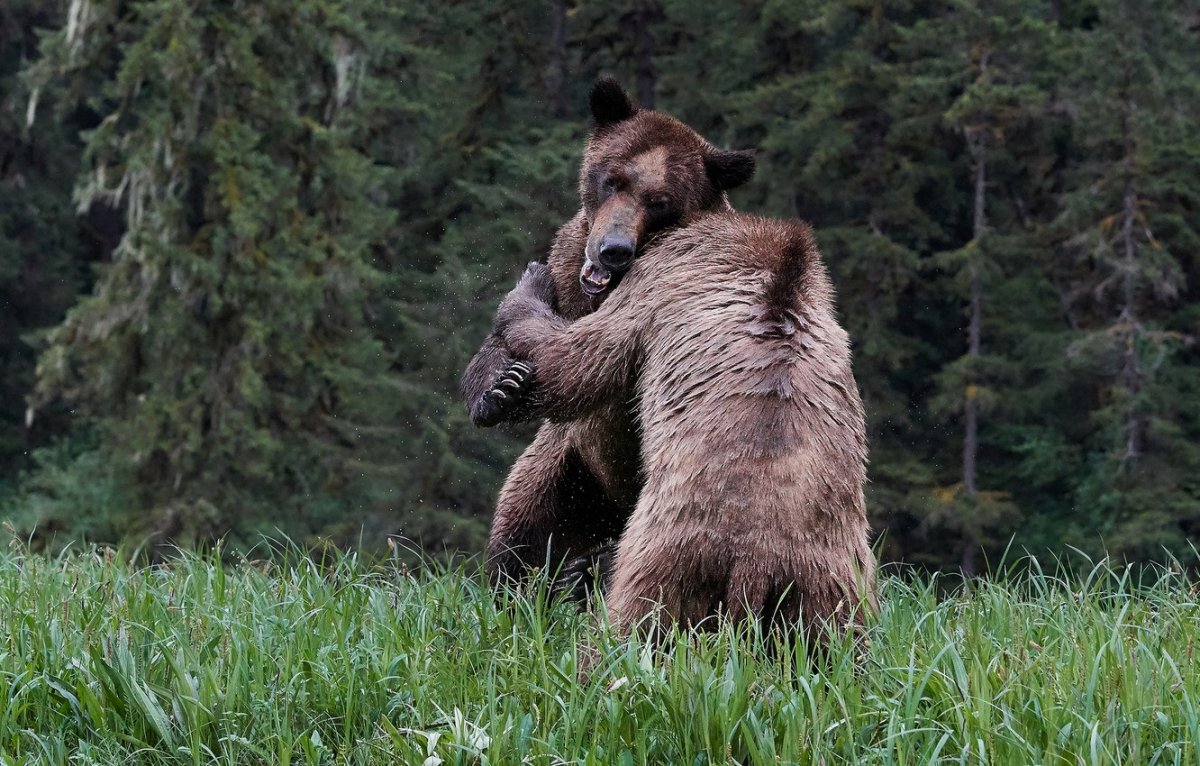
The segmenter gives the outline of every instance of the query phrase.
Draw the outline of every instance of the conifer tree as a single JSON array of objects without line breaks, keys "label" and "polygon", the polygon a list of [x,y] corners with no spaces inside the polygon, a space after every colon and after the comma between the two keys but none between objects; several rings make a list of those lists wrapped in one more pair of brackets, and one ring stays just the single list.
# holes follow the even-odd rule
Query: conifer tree
[{"label": "conifer tree", "polygon": [[88,169],[75,192],[82,209],[100,200],[125,211],[125,233],[91,296],[79,303],[50,337],[39,364],[36,406],[64,400],[100,437],[101,463],[131,477],[129,508],[113,523],[117,534],[139,533],[153,543],[202,541],[231,530],[245,534],[274,520],[325,514],[335,491],[353,508],[355,430],[345,419],[349,400],[367,385],[382,385],[387,366],[379,343],[364,326],[364,298],[380,279],[368,256],[385,235],[393,214],[385,207],[387,174],[358,148],[356,130],[362,92],[372,74],[366,5],[266,2],[240,6],[156,0],[144,3],[92,3],[76,7],[44,70],[61,69],[70,87],[112,71],[87,100],[102,119],[86,140]]},{"label": "conifer tree", "polygon": [[944,107],[944,120],[963,144],[959,162],[959,187],[964,189],[967,213],[954,247],[938,254],[937,265],[953,276],[955,290],[965,309],[964,355],[947,363],[938,376],[940,394],[930,403],[936,413],[960,415],[962,431],[960,471],[954,484],[934,493],[944,507],[935,511],[937,520],[960,536],[961,568],[967,575],[977,572],[980,546],[990,535],[993,543],[1003,544],[1013,528],[1014,506],[1004,488],[980,488],[979,466],[981,446],[980,419],[997,405],[996,377],[1006,364],[1004,348],[985,351],[985,318],[991,295],[1015,264],[1006,263],[1004,251],[1012,249],[1012,235],[1020,226],[1020,217],[999,193],[1020,182],[1001,174],[1019,172],[1013,158],[1020,129],[1043,112],[1044,96],[1035,77],[1041,66],[1042,42],[1048,33],[1046,8],[1028,0],[991,0],[980,2],[953,2],[945,12],[918,22],[907,36],[915,77]]},{"label": "conifer tree", "polygon": [[1172,316],[1188,280],[1184,265],[1200,240],[1200,220],[1193,214],[1200,199],[1195,133],[1197,55],[1170,3],[1099,2],[1097,24],[1076,34],[1073,87],[1075,125],[1083,155],[1071,174],[1058,224],[1071,281],[1070,298],[1080,324],[1073,342],[1064,350],[1094,406],[1087,423],[1087,473],[1079,478],[1077,500],[1101,530],[1113,552],[1152,556],[1164,548],[1183,554],[1186,540],[1200,525],[1200,492],[1193,481],[1200,459],[1196,446],[1195,363],[1185,353],[1196,341],[1196,325]]}]

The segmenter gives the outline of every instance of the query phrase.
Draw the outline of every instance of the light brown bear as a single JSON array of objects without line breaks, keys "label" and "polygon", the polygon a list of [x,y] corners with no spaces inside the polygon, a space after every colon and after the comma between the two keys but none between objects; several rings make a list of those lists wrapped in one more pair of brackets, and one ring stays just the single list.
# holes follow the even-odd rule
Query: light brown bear
[{"label": "light brown bear", "polygon": [[[676,119],[654,111],[639,110],[615,80],[602,77],[593,87],[590,98],[594,125],[585,150],[580,179],[581,211],[557,233],[547,263],[554,283],[553,304],[563,319],[574,320],[595,310],[617,284],[637,253],[650,241],[706,212],[730,209],[725,192],[746,182],[753,175],[754,159],[750,152],[719,150]],[[563,561],[601,548],[620,534],[642,491],[641,447],[636,419],[628,401],[610,400],[573,419],[544,422],[533,442],[516,462],[500,493],[489,541],[486,566],[493,582],[519,581],[530,568],[546,563],[556,569]],[[530,369],[513,358],[495,333],[488,337],[463,376],[462,390],[473,420],[482,426],[539,415],[540,392]],[[602,183],[620,173],[622,192],[616,196]],[[589,581],[582,577],[575,592],[581,597],[588,592]]]},{"label": "light brown bear", "polygon": [[[542,413],[559,420],[582,418],[620,401],[634,403],[641,430],[642,491],[618,543],[607,603],[615,625],[626,631],[652,613],[692,626],[716,614],[760,619],[766,626],[804,626],[819,642],[821,625],[854,628],[865,611],[873,610],[875,564],[869,545],[863,491],[867,453],[863,407],[852,372],[848,337],[836,320],[833,290],[807,225],[729,212],[703,214],[646,247],[601,308],[571,323],[554,311],[555,286],[551,270],[534,263],[497,312],[496,331],[511,352],[535,369]],[[626,165],[606,165],[586,178],[599,202],[592,231],[620,217],[607,211],[634,208]],[[619,124],[588,149],[598,155],[638,128],[632,122]]]}]

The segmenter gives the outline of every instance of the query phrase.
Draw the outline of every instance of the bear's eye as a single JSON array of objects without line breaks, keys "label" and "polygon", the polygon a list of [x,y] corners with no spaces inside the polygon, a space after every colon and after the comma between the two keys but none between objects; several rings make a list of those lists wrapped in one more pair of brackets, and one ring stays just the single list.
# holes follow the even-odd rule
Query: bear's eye
[{"label": "bear's eye", "polygon": [[606,196],[616,193],[619,188],[615,179],[611,177],[607,177],[602,183],[601,189]]},{"label": "bear's eye", "polygon": [[668,212],[670,205],[668,200],[660,198],[650,200],[647,205],[648,212],[655,215],[661,215]]}]

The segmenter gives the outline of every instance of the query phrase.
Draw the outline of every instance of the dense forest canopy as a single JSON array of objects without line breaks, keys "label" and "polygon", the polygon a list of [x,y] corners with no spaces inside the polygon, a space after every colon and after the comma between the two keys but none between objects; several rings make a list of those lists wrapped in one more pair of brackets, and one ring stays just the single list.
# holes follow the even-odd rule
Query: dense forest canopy
[{"label": "dense forest canopy", "polygon": [[241,546],[280,532],[300,542],[379,547],[387,535],[403,535],[428,550],[480,551],[496,488],[530,431],[474,430],[454,394],[459,373],[486,332],[496,301],[574,211],[587,86],[602,71],[619,75],[644,105],[669,111],[723,147],[758,149],[758,176],[732,199],[739,209],[811,221],[834,276],[868,412],[872,447],[869,507],[884,559],[981,572],[1011,545],[1041,554],[1074,547],[1131,558],[1196,557],[1200,500],[1200,3],[1181,0],[888,0],[696,3],[692,0],[398,3],[381,0],[8,0],[0,12],[0,518],[45,546],[77,539],[156,546],[226,539]]}]

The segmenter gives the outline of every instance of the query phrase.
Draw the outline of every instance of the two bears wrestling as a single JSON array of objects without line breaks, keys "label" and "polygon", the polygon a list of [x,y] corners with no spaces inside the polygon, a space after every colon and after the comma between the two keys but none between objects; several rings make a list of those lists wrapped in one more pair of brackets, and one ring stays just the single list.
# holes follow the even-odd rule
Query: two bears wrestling
[{"label": "two bears wrestling", "polygon": [[603,77],[591,89],[592,130],[587,140],[579,183],[582,208],[557,234],[546,262],[532,264],[498,310],[494,329],[464,374],[463,395],[477,425],[544,417],[535,439],[517,461],[499,495],[487,552],[487,570],[494,583],[517,582],[534,566],[566,567],[586,584],[589,565],[606,554],[605,599],[613,625],[625,632],[651,621],[695,626],[710,617],[758,620],[766,629],[803,630],[820,643],[828,628],[858,631],[863,613],[874,610],[874,569],[863,497],[867,451],[863,407],[852,372],[848,337],[836,320],[833,290],[807,224],[734,212],[725,193],[749,180],[755,170],[752,153],[719,150],[681,122],[657,111],[639,109],[615,81]]}]

